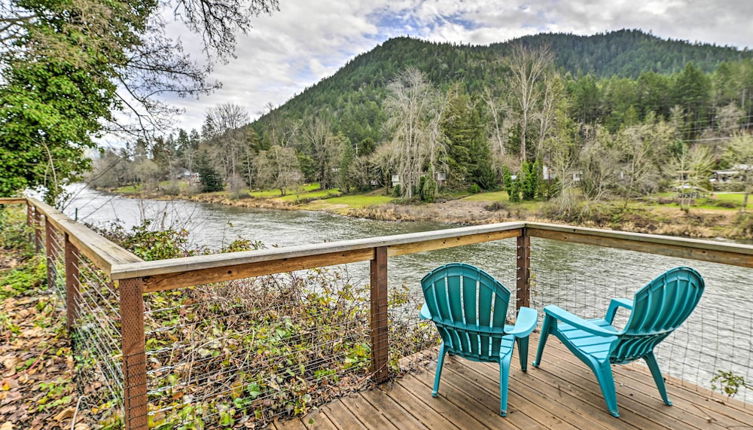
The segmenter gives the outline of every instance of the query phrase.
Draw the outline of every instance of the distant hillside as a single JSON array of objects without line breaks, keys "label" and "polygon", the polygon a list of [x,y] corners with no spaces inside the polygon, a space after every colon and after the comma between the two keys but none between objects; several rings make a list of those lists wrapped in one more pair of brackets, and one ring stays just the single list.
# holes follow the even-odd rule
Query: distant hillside
[{"label": "distant hillside", "polygon": [[271,118],[300,120],[310,115],[327,112],[333,117],[335,129],[355,143],[368,139],[378,142],[381,138],[383,119],[381,103],[385,95],[385,86],[398,73],[408,67],[415,67],[425,72],[434,84],[444,88],[455,82],[462,82],[471,95],[503,77],[503,67],[499,61],[508,51],[513,43],[519,42],[531,46],[548,45],[555,55],[555,63],[562,71],[576,76],[590,74],[600,77],[620,76],[633,78],[644,72],[651,71],[664,74],[678,72],[689,62],[694,62],[702,71],[711,72],[719,63],[753,57],[753,52],[736,48],[663,39],[638,30],[621,30],[592,36],[580,36],[560,33],[540,34],[486,46],[462,45],[430,42],[404,37],[391,39],[369,51],[357,56],[332,76],[324,79],[258,120],[252,126],[262,135]]}]

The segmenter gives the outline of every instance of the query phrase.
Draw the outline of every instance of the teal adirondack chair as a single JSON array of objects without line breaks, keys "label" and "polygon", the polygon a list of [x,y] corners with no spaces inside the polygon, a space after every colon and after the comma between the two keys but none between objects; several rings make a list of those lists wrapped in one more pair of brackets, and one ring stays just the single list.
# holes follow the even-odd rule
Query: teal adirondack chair
[{"label": "teal adirondack chair", "polygon": [[529,335],[537,325],[537,314],[535,310],[523,307],[519,311],[515,326],[505,324],[510,292],[503,285],[481,269],[463,263],[452,263],[437,268],[425,276],[421,281],[425,302],[420,314],[421,319],[434,321],[442,340],[439,353],[432,396],[437,398],[445,354],[455,355],[476,361],[498,363],[500,367],[500,415],[505,416],[507,409],[508,377],[514,345],[517,341],[520,351],[520,362],[522,370],[526,371]]},{"label": "teal adirondack chair", "polygon": [[[556,336],[574,354],[591,368],[597,377],[608,409],[613,416],[619,417],[615,387],[611,368],[611,364],[624,364],[640,359],[645,359],[665,405],[671,406],[660,370],[653,351],[655,347],[686,320],[699,302],[704,289],[704,279],[693,268],[679,267],[667,271],[636,292],[633,300],[623,299],[612,299],[604,319],[582,319],[556,306],[551,305],[544,308],[545,317],[533,366],[539,368],[543,351],[549,334]],[[616,330],[612,325],[616,312],[620,306],[632,311],[623,330]]]}]

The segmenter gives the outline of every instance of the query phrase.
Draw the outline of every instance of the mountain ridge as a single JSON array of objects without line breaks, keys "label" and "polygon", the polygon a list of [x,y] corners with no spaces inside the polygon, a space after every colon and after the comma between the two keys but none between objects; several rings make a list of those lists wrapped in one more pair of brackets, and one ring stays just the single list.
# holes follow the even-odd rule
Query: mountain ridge
[{"label": "mountain ridge", "polygon": [[585,36],[568,33],[541,33],[486,45],[461,44],[446,42],[434,42],[406,36],[391,38],[354,57],[333,74],[308,87],[271,111],[255,120],[251,125],[260,135],[273,118],[300,120],[315,115],[329,115],[336,130],[356,143],[367,138],[378,141],[382,120],[381,103],[386,94],[386,86],[396,74],[409,67],[415,67],[424,72],[432,83],[444,89],[456,82],[462,82],[469,94],[478,94],[491,83],[503,77],[504,67],[500,59],[506,55],[513,44],[521,43],[527,46],[548,46],[553,53],[555,66],[564,73],[574,76],[592,75],[598,78],[619,77],[635,78],[645,71],[666,74],[679,72],[690,61],[705,72],[711,72],[721,63],[753,58],[753,51],[714,44],[662,38],[641,30],[623,29]]}]

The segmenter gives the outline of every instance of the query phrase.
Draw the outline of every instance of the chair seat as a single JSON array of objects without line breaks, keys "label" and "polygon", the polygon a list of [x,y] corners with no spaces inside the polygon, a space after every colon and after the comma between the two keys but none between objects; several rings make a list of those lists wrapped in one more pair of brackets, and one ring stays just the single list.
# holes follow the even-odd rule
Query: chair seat
[{"label": "chair seat", "polygon": [[[557,330],[562,337],[561,340],[568,342],[583,353],[591,356],[599,362],[603,362],[607,360],[611,345],[615,338],[613,337],[600,336],[588,333],[562,321],[558,321],[557,326]],[[617,330],[604,319],[586,320],[602,328],[617,333]]]}]

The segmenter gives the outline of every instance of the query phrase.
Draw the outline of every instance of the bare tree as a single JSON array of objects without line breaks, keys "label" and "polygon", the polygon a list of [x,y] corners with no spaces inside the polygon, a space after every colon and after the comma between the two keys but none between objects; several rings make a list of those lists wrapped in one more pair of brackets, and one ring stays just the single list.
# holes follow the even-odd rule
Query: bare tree
[{"label": "bare tree", "polygon": [[725,156],[731,164],[736,165],[741,172],[744,185],[744,196],[741,211],[745,212],[747,209],[749,197],[753,190],[753,137],[749,134],[739,132],[731,139],[729,147]]},{"label": "bare tree", "polygon": [[225,103],[209,108],[206,113],[205,122],[213,135],[209,136],[205,136],[205,138],[212,138],[223,134],[231,130],[237,129],[249,123],[250,119],[248,111],[243,107],[239,105],[230,103]]},{"label": "bare tree", "polygon": [[494,158],[498,163],[505,158],[506,152],[507,138],[510,126],[509,115],[509,108],[506,102],[501,98],[495,95],[489,88],[485,88],[483,94],[483,98],[491,118],[490,135],[489,139],[492,143],[492,154]]},{"label": "bare tree", "polygon": [[422,73],[412,67],[399,74],[397,78],[388,85],[389,93],[385,102],[385,108],[389,116],[388,125],[393,132],[393,146],[392,157],[400,180],[402,196],[409,199],[413,197],[413,192],[420,179],[427,171],[431,174],[436,171],[445,150],[441,137],[440,120],[446,103],[439,92],[430,84]]},{"label": "bare tree", "polygon": [[621,191],[624,201],[624,207],[626,208],[630,198],[638,194],[646,194],[654,191],[659,188],[659,183],[662,177],[662,161],[667,159],[669,155],[668,149],[672,142],[675,130],[663,122],[652,123],[650,119],[645,123],[632,126],[623,129],[617,134],[614,145],[620,152],[620,169],[618,175],[617,188]]},{"label": "bare tree", "polygon": [[601,126],[596,126],[595,128],[589,127],[584,128],[585,142],[578,155],[578,171],[574,174],[580,178],[579,183],[584,195],[588,200],[597,201],[604,199],[615,186],[618,176],[620,154],[611,144],[611,136],[608,131]]},{"label": "bare tree", "polygon": [[509,89],[512,99],[512,104],[517,110],[520,133],[520,149],[521,163],[527,160],[527,141],[530,123],[534,118],[534,112],[540,108],[545,95],[546,85],[542,90],[542,83],[546,80],[546,76],[553,63],[553,55],[547,47],[535,48],[529,48],[518,42],[512,48],[512,53],[504,60],[510,70]]},{"label": "bare tree", "polygon": [[701,145],[695,145],[689,149],[683,145],[683,150],[679,157],[672,162],[672,169],[676,178],[676,186],[680,200],[680,207],[685,210],[689,210],[690,204],[693,197],[699,190],[710,190],[709,178],[714,164],[714,160],[708,147]]},{"label": "bare tree", "polygon": [[224,177],[228,180],[238,183],[241,175],[238,166],[244,152],[245,140],[245,134],[242,127],[250,122],[250,118],[246,109],[242,106],[230,103],[226,103],[208,109],[203,127],[205,140],[213,147],[212,156],[223,168]]},{"label": "bare tree", "polygon": [[334,187],[336,182],[335,171],[339,158],[340,140],[332,133],[330,123],[321,117],[313,117],[305,121],[301,128],[301,140],[306,151],[311,154],[317,170],[316,178],[319,182],[321,189],[327,189]]},{"label": "bare tree", "polygon": [[260,152],[255,161],[257,178],[257,185],[264,188],[274,188],[279,189],[282,196],[286,195],[287,189],[301,184],[303,178],[295,152],[292,148],[286,148],[278,146],[273,146],[269,150]]},{"label": "bare tree", "polygon": [[538,135],[536,151],[537,155],[542,152],[544,143],[548,138],[551,131],[554,125],[558,105],[563,98],[564,90],[564,84],[560,76],[554,73],[546,74],[541,85],[541,100],[537,110],[534,114],[534,118],[538,121]]}]

